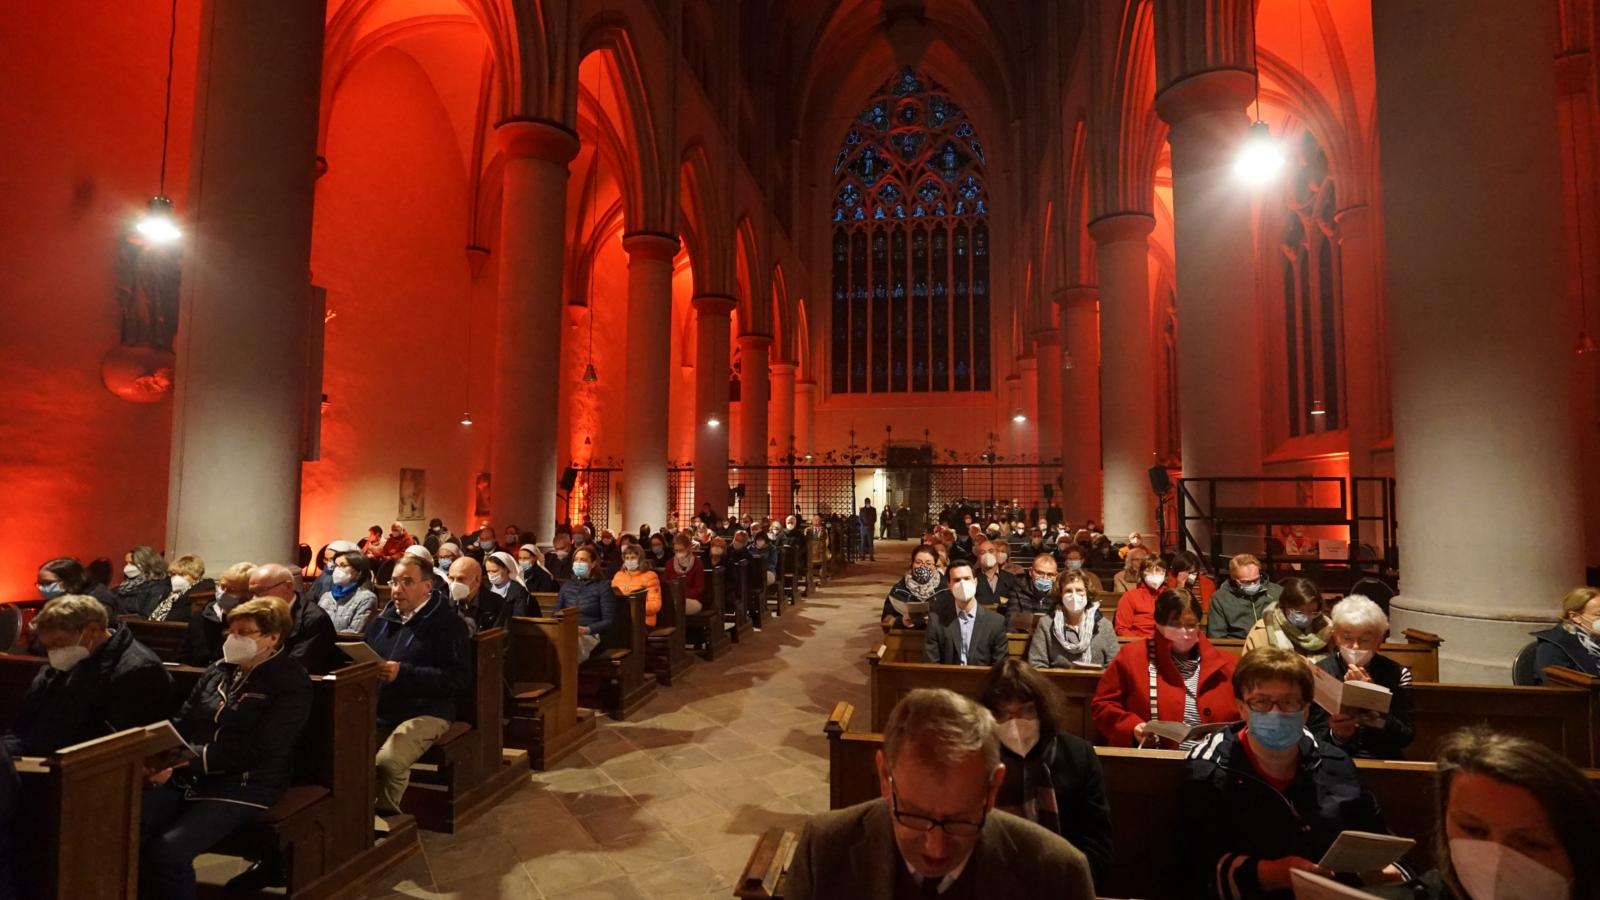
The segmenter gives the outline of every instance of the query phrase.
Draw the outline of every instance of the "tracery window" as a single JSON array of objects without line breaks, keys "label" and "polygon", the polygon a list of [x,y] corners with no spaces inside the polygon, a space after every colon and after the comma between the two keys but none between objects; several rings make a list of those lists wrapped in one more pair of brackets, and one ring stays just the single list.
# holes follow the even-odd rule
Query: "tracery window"
[{"label": "tracery window", "polygon": [[985,150],[965,112],[939,84],[906,67],[879,89],[852,123],[835,160],[833,219],[830,389],[836,393],[983,391],[990,390],[990,235]]},{"label": "tracery window", "polygon": [[1281,248],[1284,255],[1282,293],[1288,430],[1290,438],[1344,428],[1341,394],[1343,349],[1341,278],[1337,247],[1336,192],[1326,156],[1309,131],[1303,135],[1285,196],[1286,222]]}]

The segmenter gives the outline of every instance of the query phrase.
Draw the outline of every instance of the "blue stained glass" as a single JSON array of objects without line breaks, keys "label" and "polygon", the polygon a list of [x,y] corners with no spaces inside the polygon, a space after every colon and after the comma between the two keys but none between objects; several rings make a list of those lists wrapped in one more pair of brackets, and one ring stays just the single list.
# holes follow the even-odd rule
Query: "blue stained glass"
[{"label": "blue stained glass", "polygon": [[943,217],[947,215],[946,207],[944,202],[941,200],[936,203],[933,210],[933,214],[939,217]]},{"label": "blue stained glass", "polygon": [[861,180],[864,185],[871,187],[887,172],[889,167],[887,163],[879,154],[877,148],[869,146],[862,151],[850,168]]},{"label": "blue stained glass", "polygon": [[854,212],[852,219],[856,221],[865,221],[865,212],[863,207],[857,207]]},{"label": "blue stained glass", "polygon": [[925,282],[918,280],[915,284],[913,290],[913,298],[925,298],[927,295],[927,287]]},{"label": "blue stained glass", "polygon": [[986,282],[982,279],[976,279],[973,284],[973,294],[980,297],[986,295]]},{"label": "blue stained glass", "polygon": [[921,183],[917,190],[918,196],[925,202],[932,203],[942,195],[942,189],[938,183],[930,179]]},{"label": "blue stained glass", "polygon": [[844,164],[848,155],[848,151],[845,149],[841,149],[836,159],[834,170],[836,174]]},{"label": "blue stained glass", "polygon": [[920,93],[923,89],[922,84],[911,67],[907,66],[902,68],[898,81],[894,89],[895,96],[905,96],[916,93]]},{"label": "blue stained glass", "polygon": [[906,219],[906,213],[904,204],[896,204],[894,210],[894,216],[898,219]]},{"label": "blue stained glass", "polygon": [[988,211],[984,200],[980,198],[976,201],[975,212],[979,215],[986,215]]},{"label": "blue stained glass", "polygon": [[898,118],[903,125],[910,125],[915,123],[919,117],[919,109],[915,103],[906,103],[901,105],[898,111]]},{"label": "blue stained glass", "polygon": [[852,129],[846,134],[845,145],[848,147],[858,145],[864,138],[858,130]]},{"label": "blue stained glass", "polygon": [[880,131],[886,130],[889,124],[887,111],[884,103],[878,102],[869,107],[861,116],[861,121]]},{"label": "blue stained glass", "polygon": [[874,220],[884,220],[887,216],[885,208],[879,205],[875,210],[873,217]]},{"label": "blue stained glass", "polygon": [[969,200],[974,199],[980,191],[980,187],[975,177],[971,175],[967,175],[962,181],[959,188],[961,196]]},{"label": "blue stained glass", "polygon": [[838,198],[841,204],[847,207],[853,207],[860,201],[860,190],[853,184],[847,184],[839,191]]},{"label": "blue stained glass", "polygon": [[890,142],[904,161],[909,162],[913,161],[923,144],[924,136],[922,132],[902,132],[891,137]]},{"label": "blue stained glass", "polygon": [[974,132],[970,122],[962,122],[954,131],[955,136],[961,138],[970,138]]},{"label": "blue stained glass", "polygon": [[845,218],[845,214],[843,208],[838,208],[836,207],[833,218],[833,222],[842,222]]},{"label": "blue stained glass", "polygon": [[959,216],[965,214],[965,201],[958,199],[954,208],[954,215]]},{"label": "blue stained glass", "polygon": [[913,213],[913,218],[922,218],[926,216],[925,208],[920,204],[915,206]]},{"label": "blue stained glass", "polygon": [[976,140],[972,140],[969,144],[979,160],[986,163],[986,157],[980,142]]},{"label": "blue stained glass", "polygon": [[898,187],[894,183],[889,183],[879,190],[879,196],[882,200],[888,203],[893,203],[900,198],[900,192]]}]

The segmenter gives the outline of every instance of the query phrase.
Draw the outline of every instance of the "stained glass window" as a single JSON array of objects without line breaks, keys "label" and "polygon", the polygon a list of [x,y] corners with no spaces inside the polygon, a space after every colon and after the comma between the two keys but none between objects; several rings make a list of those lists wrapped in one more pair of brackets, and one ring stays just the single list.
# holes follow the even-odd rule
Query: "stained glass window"
[{"label": "stained glass window", "polygon": [[1281,248],[1284,254],[1283,283],[1284,364],[1287,387],[1287,418],[1290,438],[1345,428],[1340,369],[1343,352],[1341,283],[1336,245],[1336,191],[1325,154],[1308,131],[1301,139],[1294,177],[1287,179],[1286,222]]},{"label": "stained glass window", "polygon": [[990,255],[984,151],[966,111],[940,85],[906,66],[882,85],[851,124],[835,162],[832,255],[831,390],[840,393],[990,391]]}]

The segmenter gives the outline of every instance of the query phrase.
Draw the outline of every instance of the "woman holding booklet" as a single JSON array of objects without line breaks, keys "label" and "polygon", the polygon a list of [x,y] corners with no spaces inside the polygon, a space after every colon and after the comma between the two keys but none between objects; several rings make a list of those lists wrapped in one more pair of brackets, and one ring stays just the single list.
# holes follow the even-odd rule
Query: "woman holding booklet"
[{"label": "woman holding booklet", "polygon": [[1201,634],[1199,602],[1187,591],[1166,588],[1155,602],[1156,635],[1123,645],[1102,676],[1091,702],[1091,715],[1104,744],[1115,747],[1187,748],[1209,727],[1234,721],[1239,717],[1229,686],[1235,663],[1234,657],[1217,649]]},{"label": "woman holding booklet", "polygon": [[1389,621],[1377,604],[1364,596],[1352,594],[1339,601],[1332,610],[1331,643],[1338,651],[1317,662],[1319,682],[1333,680],[1332,687],[1353,686],[1340,692],[1342,703],[1329,703],[1329,690],[1318,690],[1308,718],[1308,727],[1319,741],[1330,742],[1357,758],[1401,759],[1415,735],[1411,693],[1412,673],[1408,668],[1377,652],[1389,630]]},{"label": "woman holding booklet", "polygon": [[1314,689],[1311,668],[1293,651],[1267,646],[1244,655],[1233,672],[1231,685],[1238,715],[1247,721],[1206,737],[1187,759],[1181,813],[1184,820],[1204,824],[1192,832],[1188,858],[1194,883],[1208,885],[1204,894],[1226,900],[1291,897],[1291,871],[1304,870],[1364,884],[1399,884],[1412,875],[1399,860],[1414,841],[1389,836],[1376,800],[1359,782],[1355,765],[1345,751],[1317,740],[1303,727]]}]

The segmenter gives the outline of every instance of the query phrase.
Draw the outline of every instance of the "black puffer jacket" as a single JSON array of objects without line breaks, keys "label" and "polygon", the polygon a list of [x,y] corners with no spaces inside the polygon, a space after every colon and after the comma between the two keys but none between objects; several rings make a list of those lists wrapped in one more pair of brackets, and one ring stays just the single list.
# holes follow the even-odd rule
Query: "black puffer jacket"
[{"label": "black puffer jacket", "polygon": [[456,716],[456,698],[466,687],[470,677],[468,628],[446,597],[434,592],[421,610],[404,623],[393,601],[368,622],[365,642],[385,659],[401,663],[395,681],[381,683],[378,704],[378,722],[390,729],[411,718],[431,715],[451,722]]},{"label": "black puffer jacket", "polygon": [[1298,772],[1281,794],[1256,771],[1241,740],[1242,722],[1206,738],[1191,751],[1186,763],[1180,816],[1196,826],[1190,831],[1188,876],[1198,896],[1236,900],[1292,897],[1289,891],[1263,891],[1258,878],[1257,864],[1289,855],[1318,861],[1344,829],[1388,833],[1375,797],[1361,786],[1353,761],[1342,749],[1315,741],[1309,732],[1302,732]]},{"label": "black puffer jacket", "polygon": [[1577,635],[1569,631],[1564,625],[1559,624],[1549,629],[1532,634],[1536,639],[1535,662],[1538,675],[1537,683],[1544,684],[1543,672],[1546,667],[1563,666],[1594,676],[1600,676],[1600,658],[1588,650]]},{"label": "black puffer jacket", "polygon": [[173,721],[179,732],[200,754],[200,758],[177,775],[197,799],[217,799],[268,807],[279,798],[292,782],[297,743],[312,710],[312,683],[302,664],[282,648],[247,672],[234,664],[218,662],[208,667]]},{"label": "black puffer jacket", "polygon": [[40,756],[123,729],[147,725],[165,718],[172,706],[171,678],[158,655],[135,640],[130,630],[119,626],[95,653],[65,673],[45,664],[29,687],[13,732],[4,736],[6,747],[13,756]]}]

